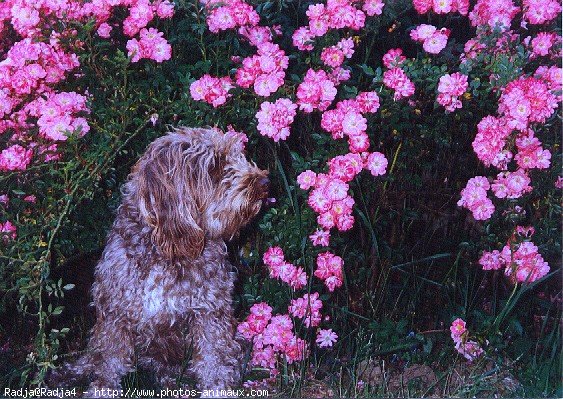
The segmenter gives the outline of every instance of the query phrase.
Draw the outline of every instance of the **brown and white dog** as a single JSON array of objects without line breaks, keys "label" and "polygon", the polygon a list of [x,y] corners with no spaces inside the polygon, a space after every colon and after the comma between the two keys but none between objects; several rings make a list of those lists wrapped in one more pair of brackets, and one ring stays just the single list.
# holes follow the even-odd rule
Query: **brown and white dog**
[{"label": "brown and white dog", "polygon": [[268,191],[267,172],[247,160],[239,137],[211,129],[180,128],[152,142],[136,164],[123,188],[123,198],[101,259],[96,268],[92,293],[97,319],[85,354],[74,363],[64,366],[53,375],[53,379],[68,384],[76,377],[88,376],[91,381],[87,396],[99,396],[101,389],[119,389],[122,376],[132,370],[136,361],[155,370],[163,387],[171,386],[180,372],[187,348],[192,346],[193,354],[191,368],[198,380],[200,389],[233,389],[240,380],[241,347],[234,339],[234,320],[231,306],[234,274],[228,261],[225,241],[230,239],[259,212]]}]

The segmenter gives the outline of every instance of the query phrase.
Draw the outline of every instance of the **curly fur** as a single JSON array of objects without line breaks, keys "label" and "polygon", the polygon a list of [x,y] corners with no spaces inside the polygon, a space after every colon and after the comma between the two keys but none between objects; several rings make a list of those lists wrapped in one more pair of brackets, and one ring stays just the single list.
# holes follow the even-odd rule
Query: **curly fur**
[{"label": "curly fur", "polygon": [[234,275],[227,259],[225,240],[229,240],[258,212],[267,193],[267,173],[246,160],[239,138],[211,129],[180,128],[154,141],[133,168],[123,189],[123,198],[101,259],[96,268],[92,292],[97,318],[85,355],[59,372],[59,379],[70,381],[76,376],[85,375],[91,378],[89,394],[93,396],[94,388],[119,388],[121,376],[132,370],[136,361],[155,370],[163,386],[170,386],[176,378],[188,347],[192,347],[193,355],[191,368],[197,377],[200,389],[224,389],[236,387],[240,376],[240,346],[234,339],[234,327],[231,303]]}]

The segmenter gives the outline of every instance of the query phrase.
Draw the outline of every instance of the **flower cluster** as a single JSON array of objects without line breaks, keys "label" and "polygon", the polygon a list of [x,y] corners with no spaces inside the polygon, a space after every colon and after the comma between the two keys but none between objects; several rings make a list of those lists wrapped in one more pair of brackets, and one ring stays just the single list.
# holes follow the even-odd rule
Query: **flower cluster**
[{"label": "flower cluster", "polygon": [[519,7],[515,6],[513,0],[501,0],[497,1],[483,0],[478,0],[472,11],[469,14],[469,18],[473,26],[480,26],[487,25],[492,28],[497,27],[501,29],[507,29],[510,27],[512,20],[520,10]]},{"label": "flower cluster", "polygon": [[[174,12],[174,4],[167,0],[99,0],[88,2],[74,0],[52,1],[8,0],[0,3],[0,44],[3,55],[0,64],[0,134],[4,134],[3,146],[0,150],[0,172],[25,171],[35,162],[52,162],[62,158],[61,144],[72,134],[81,137],[90,131],[90,126],[85,117],[90,113],[87,95],[59,89],[64,82],[67,88],[73,81],[66,82],[71,73],[80,76],[78,51],[84,51],[84,43],[79,40],[75,27],[94,21],[98,37],[109,38],[113,29],[118,23],[113,12],[116,7],[124,8],[128,15],[123,22],[123,31],[129,38],[141,31],[140,51],[132,57],[151,58],[159,62],[170,58],[170,47],[160,33],[153,29],[144,29],[155,17],[170,18]],[[16,226],[8,220],[0,224],[0,242],[6,243],[16,238]],[[36,201],[35,195],[27,195],[22,200],[32,203]]]},{"label": "flower cluster", "polygon": [[415,87],[413,83],[401,68],[401,66],[405,63],[406,59],[401,48],[396,48],[388,51],[383,57],[382,61],[385,67],[390,69],[384,72],[383,79],[383,84],[387,87],[395,91],[393,99],[396,101],[408,97],[414,94],[415,90]]},{"label": "flower cluster", "polygon": [[430,54],[438,54],[446,47],[450,31],[445,28],[438,30],[434,25],[421,24],[411,31],[410,36],[413,40],[423,43],[423,49]]},{"label": "flower cluster", "polygon": [[[298,28],[293,35],[293,43],[300,51],[309,51],[314,49],[313,42],[314,38],[324,36],[329,30],[338,29],[349,28],[353,30],[358,30],[364,27],[366,16],[381,15],[384,4],[383,0],[362,0],[358,2],[349,0],[328,0],[326,4],[319,3],[309,5],[306,14],[309,20],[308,25]],[[362,10],[357,8],[358,3],[361,4]]]},{"label": "flower cluster", "polygon": [[431,10],[438,14],[444,14],[452,12],[457,12],[462,15],[467,15],[469,8],[469,0],[413,0],[413,5],[416,11],[420,14],[425,14]]},{"label": "flower cluster", "polygon": [[519,169],[514,172],[506,171],[500,172],[491,185],[487,178],[482,176],[477,176],[469,180],[466,186],[461,193],[461,198],[457,204],[470,210],[476,220],[486,220],[490,218],[494,212],[495,208],[492,202],[487,196],[487,191],[490,189],[497,198],[505,198],[512,199],[519,198],[525,194],[532,191],[532,187],[530,186],[531,180],[527,173],[524,169]]},{"label": "flower cluster", "polygon": [[231,95],[228,91],[234,87],[230,78],[226,77],[219,78],[210,76],[209,74],[206,74],[199,79],[193,82],[190,86],[190,93],[193,99],[204,101],[216,107],[224,104]]},{"label": "flower cluster", "polygon": [[288,99],[282,98],[273,103],[267,101],[261,104],[261,110],[257,112],[256,117],[258,123],[257,128],[260,134],[271,138],[277,143],[280,139],[284,140],[290,135],[290,126],[293,121],[296,114],[297,106]]},{"label": "flower cluster", "polygon": [[22,102],[22,97],[33,93],[38,94],[51,91],[53,85],[65,80],[65,74],[79,66],[78,57],[74,54],[65,52],[59,45],[50,43],[36,42],[29,37],[13,44],[0,65],[0,87],[2,94],[1,114],[6,114]]},{"label": "flower cluster", "polygon": [[365,26],[365,13],[354,6],[350,0],[328,0],[326,4],[318,3],[309,5],[308,9],[306,13],[309,19],[308,29],[314,37],[319,37],[325,35],[330,29],[337,29],[350,28],[356,31]]},{"label": "flower cluster", "polygon": [[403,98],[409,97],[414,94],[415,90],[415,86],[402,69],[398,67],[395,67],[384,72],[383,79],[384,85],[391,89],[395,90],[394,97],[393,97],[395,101],[399,100]]},{"label": "flower cluster", "polygon": [[478,176],[470,179],[461,193],[461,198],[456,205],[464,207],[470,210],[476,220],[485,220],[491,217],[495,209],[494,205],[491,200],[487,196],[487,192],[491,187],[489,182],[486,177]]},{"label": "flower cluster", "polygon": [[462,103],[459,97],[462,96],[467,89],[468,85],[468,77],[458,72],[451,74],[446,74],[439,79],[438,90],[439,94],[436,101],[441,105],[445,107],[446,111],[451,112],[462,107]]},{"label": "flower cluster", "polygon": [[[124,6],[128,11],[128,15],[123,22],[123,33],[132,39],[127,42],[128,55],[132,58],[132,62],[137,62],[142,58],[151,59],[160,63],[171,58],[171,47],[161,32],[153,28],[146,29],[149,24],[157,17],[161,19],[171,18],[174,14],[174,3],[168,0],[100,0],[86,3],[80,2],[79,6],[71,7],[72,11],[69,15],[67,9],[65,14],[62,9],[57,12],[58,17],[66,14],[67,19],[70,15],[78,13],[72,17],[85,22],[92,17],[96,20],[97,34],[102,38],[110,38],[113,27],[110,23],[114,10]],[[140,32],[140,40],[132,38]],[[59,2],[44,2],[54,4]]]},{"label": "flower cluster", "polygon": [[[353,180],[356,175],[361,172],[363,167],[365,167],[363,158],[359,154],[353,153],[347,153],[349,154],[335,156],[328,161],[329,171],[329,176],[340,180],[346,182]],[[310,175],[311,172],[304,172]],[[299,177],[298,182],[299,184]]]},{"label": "flower cluster", "polygon": [[[113,6],[129,6],[129,15],[124,21],[123,26],[123,30],[126,35],[131,37],[135,35],[148,25],[156,15],[160,18],[164,19],[173,17],[174,11],[174,4],[168,0],[151,2],[148,0],[137,0],[129,1],[125,0],[119,1],[113,0],[107,0],[106,4]],[[102,22],[106,22],[105,17]]]},{"label": "flower cluster", "polygon": [[[4,21],[9,21],[16,32],[23,38],[38,37],[43,34],[45,28],[52,29],[56,23],[64,20],[84,22],[93,17],[98,25],[107,24],[113,14],[113,10],[118,7],[125,7],[129,14],[123,23],[123,32],[130,37],[136,35],[141,29],[146,27],[157,16],[161,18],[170,18],[174,12],[174,4],[167,0],[158,0],[154,1],[144,0],[101,0],[86,2],[72,0],[58,1],[46,1],[32,2],[28,0],[10,0],[4,2],[0,16],[0,26],[4,26]],[[108,28],[104,26],[102,32]]]},{"label": "flower cluster", "polygon": [[314,275],[323,281],[331,293],[336,288],[341,287],[343,280],[343,259],[329,252],[319,253],[316,260],[317,266]]},{"label": "flower cluster", "polygon": [[[34,155],[42,155],[42,161],[58,160],[56,144],[41,142],[40,137],[50,140],[66,140],[69,133],[77,131],[81,136],[89,131],[89,124],[78,113],[86,114],[88,110],[85,103],[85,97],[73,92],[57,92],[53,87],[66,78],[67,73],[79,66],[78,57],[74,54],[66,51],[55,41],[44,43],[28,37],[13,44],[0,64],[0,133],[14,133],[7,137],[6,146],[0,153],[0,171],[24,171],[31,165]],[[39,135],[34,134],[38,127]]]},{"label": "flower cluster", "polygon": [[290,364],[296,361],[303,360],[308,350],[308,345],[304,340],[296,336],[293,332],[293,323],[288,314],[272,316],[272,308],[266,303],[259,303],[252,306],[250,310],[250,314],[247,319],[238,325],[237,330],[244,338],[253,341],[253,349],[250,364],[254,366],[263,367],[270,370],[270,376],[278,375],[277,364],[278,359],[282,356]]},{"label": "flower cluster", "polygon": [[[314,189],[310,192],[308,203],[319,215],[316,220],[323,228],[328,230],[335,226],[342,231],[350,230],[354,223],[354,218],[352,215],[352,207],[355,202],[353,198],[347,194],[349,187],[346,182],[330,175],[322,174],[317,175],[311,171],[305,171],[298,177],[298,181],[306,181],[305,176],[310,176],[314,183]],[[307,187],[306,183],[300,183],[300,188]]]},{"label": "flower cluster", "polygon": [[[272,308],[266,303],[258,303],[252,306],[246,319],[238,325],[237,331],[243,337],[254,342],[250,365],[268,368],[272,377],[278,375],[277,364],[282,357],[290,364],[304,359],[308,351],[308,343],[297,336],[293,331],[294,325],[290,315],[297,318],[302,319],[304,326],[308,328],[319,326],[323,319],[321,312],[323,305],[318,292],[305,293],[302,297],[291,300],[287,314],[272,316]],[[264,254],[264,262],[269,268],[271,277],[281,279],[291,284],[284,276],[302,274],[302,286],[306,285],[306,273],[300,268],[298,269],[286,262],[283,252],[280,247],[270,247]],[[317,337],[317,342],[320,347],[332,346],[338,337],[330,330],[319,330]],[[342,265],[342,260],[334,255],[324,254],[331,266],[336,271],[335,263],[340,259],[340,269]]]},{"label": "flower cluster", "polygon": [[[496,179],[500,182],[494,188],[498,194],[499,198],[514,198],[519,197],[520,184],[525,183],[524,193],[529,191],[529,179],[524,170],[531,169],[545,169],[550,166],[551,153],[542,147],[541,143],[529,126],[533,123],[543,123],[553,114],[560,98],[553,93],[561,88],[561,68],[555,67],[548,68],[540,66],[536,72],[535,77],[521,78],[509,83],[504,89],[499,102],[499,111],[501,118],[489,116],[483,119],[478,126],[478,133],[473,144],[474,149],[478,156],[487,166],[492,165],[502,169],[507,169],[508,163],[514,158],[518,167],[524,171],[513,174],[502,174]],[[513,128],[518,130],[515,140],[517,152],[515,156],[505,146]],[[510,180],[516,183],[517,190],[505,188]]]},{"label": "flower cluster", "polygon": [[314,189],[309,193],[308,205],[319,214],[317,221],[321,227],[328,230],[335,226],[341,231],[347,231],[354,225],[354,218],[351,211],[355,201],[348,193],[349,187],[348,183],[364,168],[369,170],[375,176],[384,174],[387,166],[387,161],[384,155],[380,153],[366,153],[361,154],[351,153],[337,156],[329,160],[329,174],[321,173],[317,174],[309,169],[298,175],[297,182],[302,190]]},{"label": "flower cluster", "polygon": [[244,338],[250,339],[256,335],[262,333],[264,329],[268,324],[271,318],[272,314],[272,309],[267,303],[263,302],[255,304],[251,307],[249,315],[244,322],[241,322],[238,326],[238,331]]},{"label": "flower cluster", "polygon": [[452,324],[450,327],[451,337],[454,342],[456,350],[465,357],[468,361],[472,361],[483,354],[484,352],[480,345],[475,341],[471,341],[468,337],[469,333],[466,328],[466,322],[459,318],[452,322]]},{"label": "flower cluster", "polygon": [[339,41],[336,45],[324,48],[321,53],[321,59],[324,64],[328,66],[333,68],[337,68],[341,66],[345,58],[349,59],[353,56],[354,52],[354,41],[350,38],[346,38]]},{"label": "flower cluster", "polygon": [[369,138],[366,132],[367,128],[367,119],[361,114],[374,113],[379,109],[380,102],[376,92],[361,92],[355,99],[341,101],[337,103],[336,108],[322,113],[321,127],[330,133],[335,140],[347,136],[349,145],[350,151],[356,153],[367,151],[369,147]]},{"label": "flower cluster", "polygon": [[[540,65],[533,76],[521,76],[498,88],[501,94],[498,105],[498,115],[485,117],[478,123],[478,131],[473,143],[473,148],[479,159],[487,166],[493,166],[501,170],[494,179],[490,187],[495,196],[502,199],[516,199],[532,191],[529,169],[547,169],[551,164],[552,153],[544,147],[534,132],[554,114],[561,96],[561,68],[554,66],[549,67]],[[473,24],[478,26],[478,37],[467,42],[465,47],[467,60],[487,51],[505,55],[511,59],[520,41],[519,35],[512,31],[507,30],[519,9],[509,0],[498,2],[479,1],[470,15]],[[471,188],[469,182],[458,204],[469,208],[483,220],[487,219],[495,208],[485,198],[483,190]],[[527,37],[522,41],[527,47],[531,43],[530,60],[536,57],[548,55],[552,46],[558,39],[556,35],[548,33],[539,33],[535,38]],[[486,41],[486,36],[493,25],[506,30],[494,42]],[[528,2],[523,2],[524,9],[539,15],[546,8],[535,2],[533,6]],[[496,254],[492,253],[485,256],[483,261],[490,267]],[[486,203],[485,212],[480,212],[475,204]],[[491,82],[497,78],[491,74]],[[553,9],[560,9],[559,4]]]},{"label": "flower cluster", "polygon": [[323,70],[316,71],[312,69],[309,69],[304,76],[303,82],[299,84],[296,94],[298,100],[297,103],[300,109],[307,113],[311,112],[315,109],[322,111],[326,110],[330,105],[338,92],[333,81],[327,73]]},{"label": "flower cluster", "polygon": [[10,45],[0,65],[0,133],[10,132],[15,133],[6,140],[6,147],[0,152],[0,171],[26,170],[33,161],[33,156],[41,156],[41,161],[53,161],[61,157],[56,143],[45,143],[37,138],[58,142],[67,140],[69,134],[75,133],[81,136],[89,132],[90,127],[85,117],[89,112],[86,96],[75,92],[57,91],[56,86],[64,81],[70,72],[75,71],[80,65],[76,51],[83,47],[83,43],[75,39],[77,32],[69,27],[94,19],[100,36],[109,37],[113,27],[108,24],[116,7],[126,7],[128,15],[123,22],[123,32],[131,37],[142,31],[137,53],[133,54],[134,61],[140,57],[151,58],[160,62],[170,57],[170,47],[159,31],[144,28],[156,17],[169,18],[174,14],[174,4],[167,0],[101,0],[94,2],[84,2],[72,0],[31,2],[26,0],[10,0],[0,4],[0,31],[5,30],[9,23],[18,35],[6,35],[2,45]]},{"label": "flower cluster", "polygon": [[[549,272],[550,268],[548,264],[538,252],[538,247],[530,241],[517,242],[509,241],[501,250],[484,251],[479,261],[484,270],[497,270],[505,268],[505,275],[510,278],[513,282],[530,283],[535,281],[543,277]],[[519,229],[522,230],[521,226],[518,226]]]},{"label": "flower cluster", "polygon": [[563,86],[563,68],[555,66],[539,66],[535,72],[534,77],[541,79],[544,81],[550,91],[557,96],[558,102],[561,102],[563,98],[562,90]]},{"label": "flower cluster", "polygon": [[504,89],[500,98],[498,112],[506,118],[508,125],[512,128],[522,131],[528,128],[530,123],[538,122],[543,123],[553,114],[558,105],[557,97],[550,91],[546,83],[539,79],[531,77],[522,77],[509,83]]},{"label": "flower cluster", "polygon": [[247,26],[254,26],[258,24],[260,19],[259,16],[252,6],[241,0],[234,0],[222,1],[214,0],[207,3],[206,6],[208,10],[207,17],[207,23],[210,31],[217,34],[219,31],[232,29]]},{"label": "flower cluster", "polygon": [[524,169],[519,169],[514,172],[505,171],[499,173],[491,185],[491,188],[494,194],[498,198],[507,198],[511,199],[518,198],[525,194],[530,192],[533,188],[529,185],[531,180]]},{"label": "flower cluster", "polygon": [[64,80],[67,73],[79,66],[78,58],[73,54],[65,52],[60,46],[39,42],[35,42],[29,37],[13,44],[6,56],[0,64],[0,117],[4,118],[0,123],[0,134],[11,128],[17,131],[25,131],[31,128],[25,106],[49,93],[54,93],[53,86]]},{"label": "flower cluster", "polygon": [[523,169],[547,169],[550,165],[551,154],[547,149],[543,149],[540,141],[536,138],[534,133],[531,129],[526,132],[523,132],[518,135],[516,139],[516,143],[517,153],[514,158],[518,166]]},{"label": "flower cluster", "polygon": [[384,55],[382,60],[383,64],[386,68],[392,68],[399,67],[406,61],[406,57],[403,54],[403,50],[400,48],[394,48],[396,49],[391,49]]},{"label": "flower cluster", "polygon": [[144,28],[140,32],[140,41],[134,38],[129,40],[127,43],[128,56],[131,57],[131,62],[137,62],[141,59],[151,59],[160,62],[170,59],[171,55],[171,46],[163,36],[163,33],[153,28],[148,29]]},{"label": "flower cluster", "polygon": [[26,107],[27,115],[38,118],[37,121],[40,136],[47,138],[54,141],[66,141],[69,133],[77,132],[80,137],[89,132],[90,128],[85,118],[76,115],[89,113],[86,103],[87,97],[74,92],[60,92],[58,93],[52,93],[43,98],[39,98],[29,103]]},{"label": "flower cluster", "polygon": [[241,87],[246,88],[253,86],[255,93],[260,96],[266,97],[277,91],[279,87],[283,85],[285,76],[285,70],[288,66],[289,58],[286,56],[284,51],[280,49],[279,45],[269,42],[265,42],[258,45],[257,54],[246,58],[242,61],[242,66],[237,70],[235,79],[237,84]]},{"label": "flower cluster", "polygon": [[279,247],[275,247],[271,247],[263,254],[263,261],[268,267],[271,278],[276,278],[290,285],[295,290],[302,288],[307,284],[307,275],[303,269],[285,261],[283,250]]},{"label": "flower cluster", "polygon": [[319,293],[315,292],[311,294],[304,294],[303,297],[291,300],[290,305],[288,308],[288,312],[293,316],[302,319],[305,326],[308,327],[318,327],[322,320],[322,316],[321,311],[323,304],[319,297]]},{"label": "flower cluster", "polygon": [[[308,345],[306,341],[298,337],[293,331],[294,325],[290,316],[301,319],[306,328],[318,327],[324,319],[321,313],[323,305],[318,292],[312,292],[291,300],[286,314],[272,316],[272,308],[266,303],[258,303],[252,306],[246,319],[238,325],[237,331],[242,337],[253,341],[253,347],[251,365],[269,369],[271,377],[277,376],[278,372],[277,368],[279,360],[283,359],[290,364],[304,359],[308,351]],[[284,254],[280,247],[270,247],[264,254],[263,259],[270,272],[270,277],[282,279],[296,288],[303,287],[306,283],[306,275],[304,271],[286,262]],[[318,270],[324,270],[323,278],[328,286],[336,287],[342,284],[342,259],[327,252],[318,256]],[[320,347],[332,346],[338,337],[332,330],[318,330],[317,343]],[[328,278],[335,281],[334,277],[338,277],[340,281],[327,282]],[[295,287],[295,281],[299,281],[299,287]]]},{"label": "flower cluster", "polygon": [[[277,44],[272,43],[273,33],[280,34],[279,26],[270,28],[257,26],[260,20],[259,16],[251,6],[240,0],[230,0],[226,2],[215,1],[207,3],[207,23],[211,32],[217,33],[222,30],[237,28],[240,36],[249,41],[252,45],[257,47],[257,53],[242,60],[242,65],[236,70],[235,77],[236,84],[243,88],[253,87],[255,93],[260,96],[267,97],[274,93],[284,84],[285,72],[288,66],[289,59]],[[192,99],[197,100],[203,100],[216,107],[225,103],[228,90],[232,88],[232,80],[228,77],[208,79],[205,85],[197,84],[198,94],[191,89]],[[206,94],[211,92],[211,101],[206,98]],[[219,92],[219,95],[212,93],[214,90]],[[216,96],[218,101],[212,101]],[[279,139],[279,135],[273,135]],[[239,59],[237,56],[232,59]]]},{"label": "flower cluster", "polygon": [[556,0],[523,0],[523,19],[531,24],[543,24],[556,18],[561,12],[561,3]]},{"label": "flower cluster", "polygon": [[512,130],[507,124],[505,119],[502,119],[491,116],[487,116],[481,120],[477,126],[478,130],[477,134],[472,144],[474,151],[479,159],[487,166],[492,165],[501,169],[506,169],[508,163],[512,158],[512,153],[508,151],[503,151],[506,144],[507,137],[511,134]]},{"label": "flower cluster", "polygon": [[0,171],[5,171],[26,170],[31,161],[33,153],[32,149],[27,149],[18,144],[15,144],[3,150],[0,154]]}]

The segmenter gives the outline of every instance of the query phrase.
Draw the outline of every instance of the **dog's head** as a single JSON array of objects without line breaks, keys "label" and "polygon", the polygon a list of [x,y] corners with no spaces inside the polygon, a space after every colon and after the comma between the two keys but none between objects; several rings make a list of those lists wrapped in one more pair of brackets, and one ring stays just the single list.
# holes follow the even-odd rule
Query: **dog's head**
[{"label": "dog's head", "polygon": [[138,204],[140,215],[152,229],[152,239],[167,258],[174,259],[199,257],[204,247],[206,239],[230,239],[258,213],[268,193],[268,173],[246,159],[240,138],[235,135],[223,133],[215,129],[199,129],[181,128],[154,141],[133,168],[131,180],[137,182],[133,198]]}]

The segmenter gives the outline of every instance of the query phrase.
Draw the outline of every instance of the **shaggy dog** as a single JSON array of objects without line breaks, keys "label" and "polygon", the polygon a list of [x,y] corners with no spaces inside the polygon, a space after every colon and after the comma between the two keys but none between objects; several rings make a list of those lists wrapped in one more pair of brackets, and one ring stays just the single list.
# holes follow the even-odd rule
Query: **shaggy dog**
[{"label": "shaggy dog", "polygon": [[102,388],[119,389],[121,377],[133,370],[135,362],[154,370],[164,387],[172,386],[181,369],[186,350],[191,347],[193,352],[191,368],[198,380],[200,389],[233,389],[240,380],[240,346],[234,339],[234,323],[231,302],[234,274],[228,261],[225,241],[233,238],[259,211],[268,191],[267,173],[245,159],[241,138],[211,129],[180,128],[154,141],[133,168],[123,189],[123,198],[101,259],[96,268],[92,294],[97,318],[85,355],[55,373],[53,380],[69,382],[75,376],[87,376],[92,380],[87,395],[96,396]]}]

